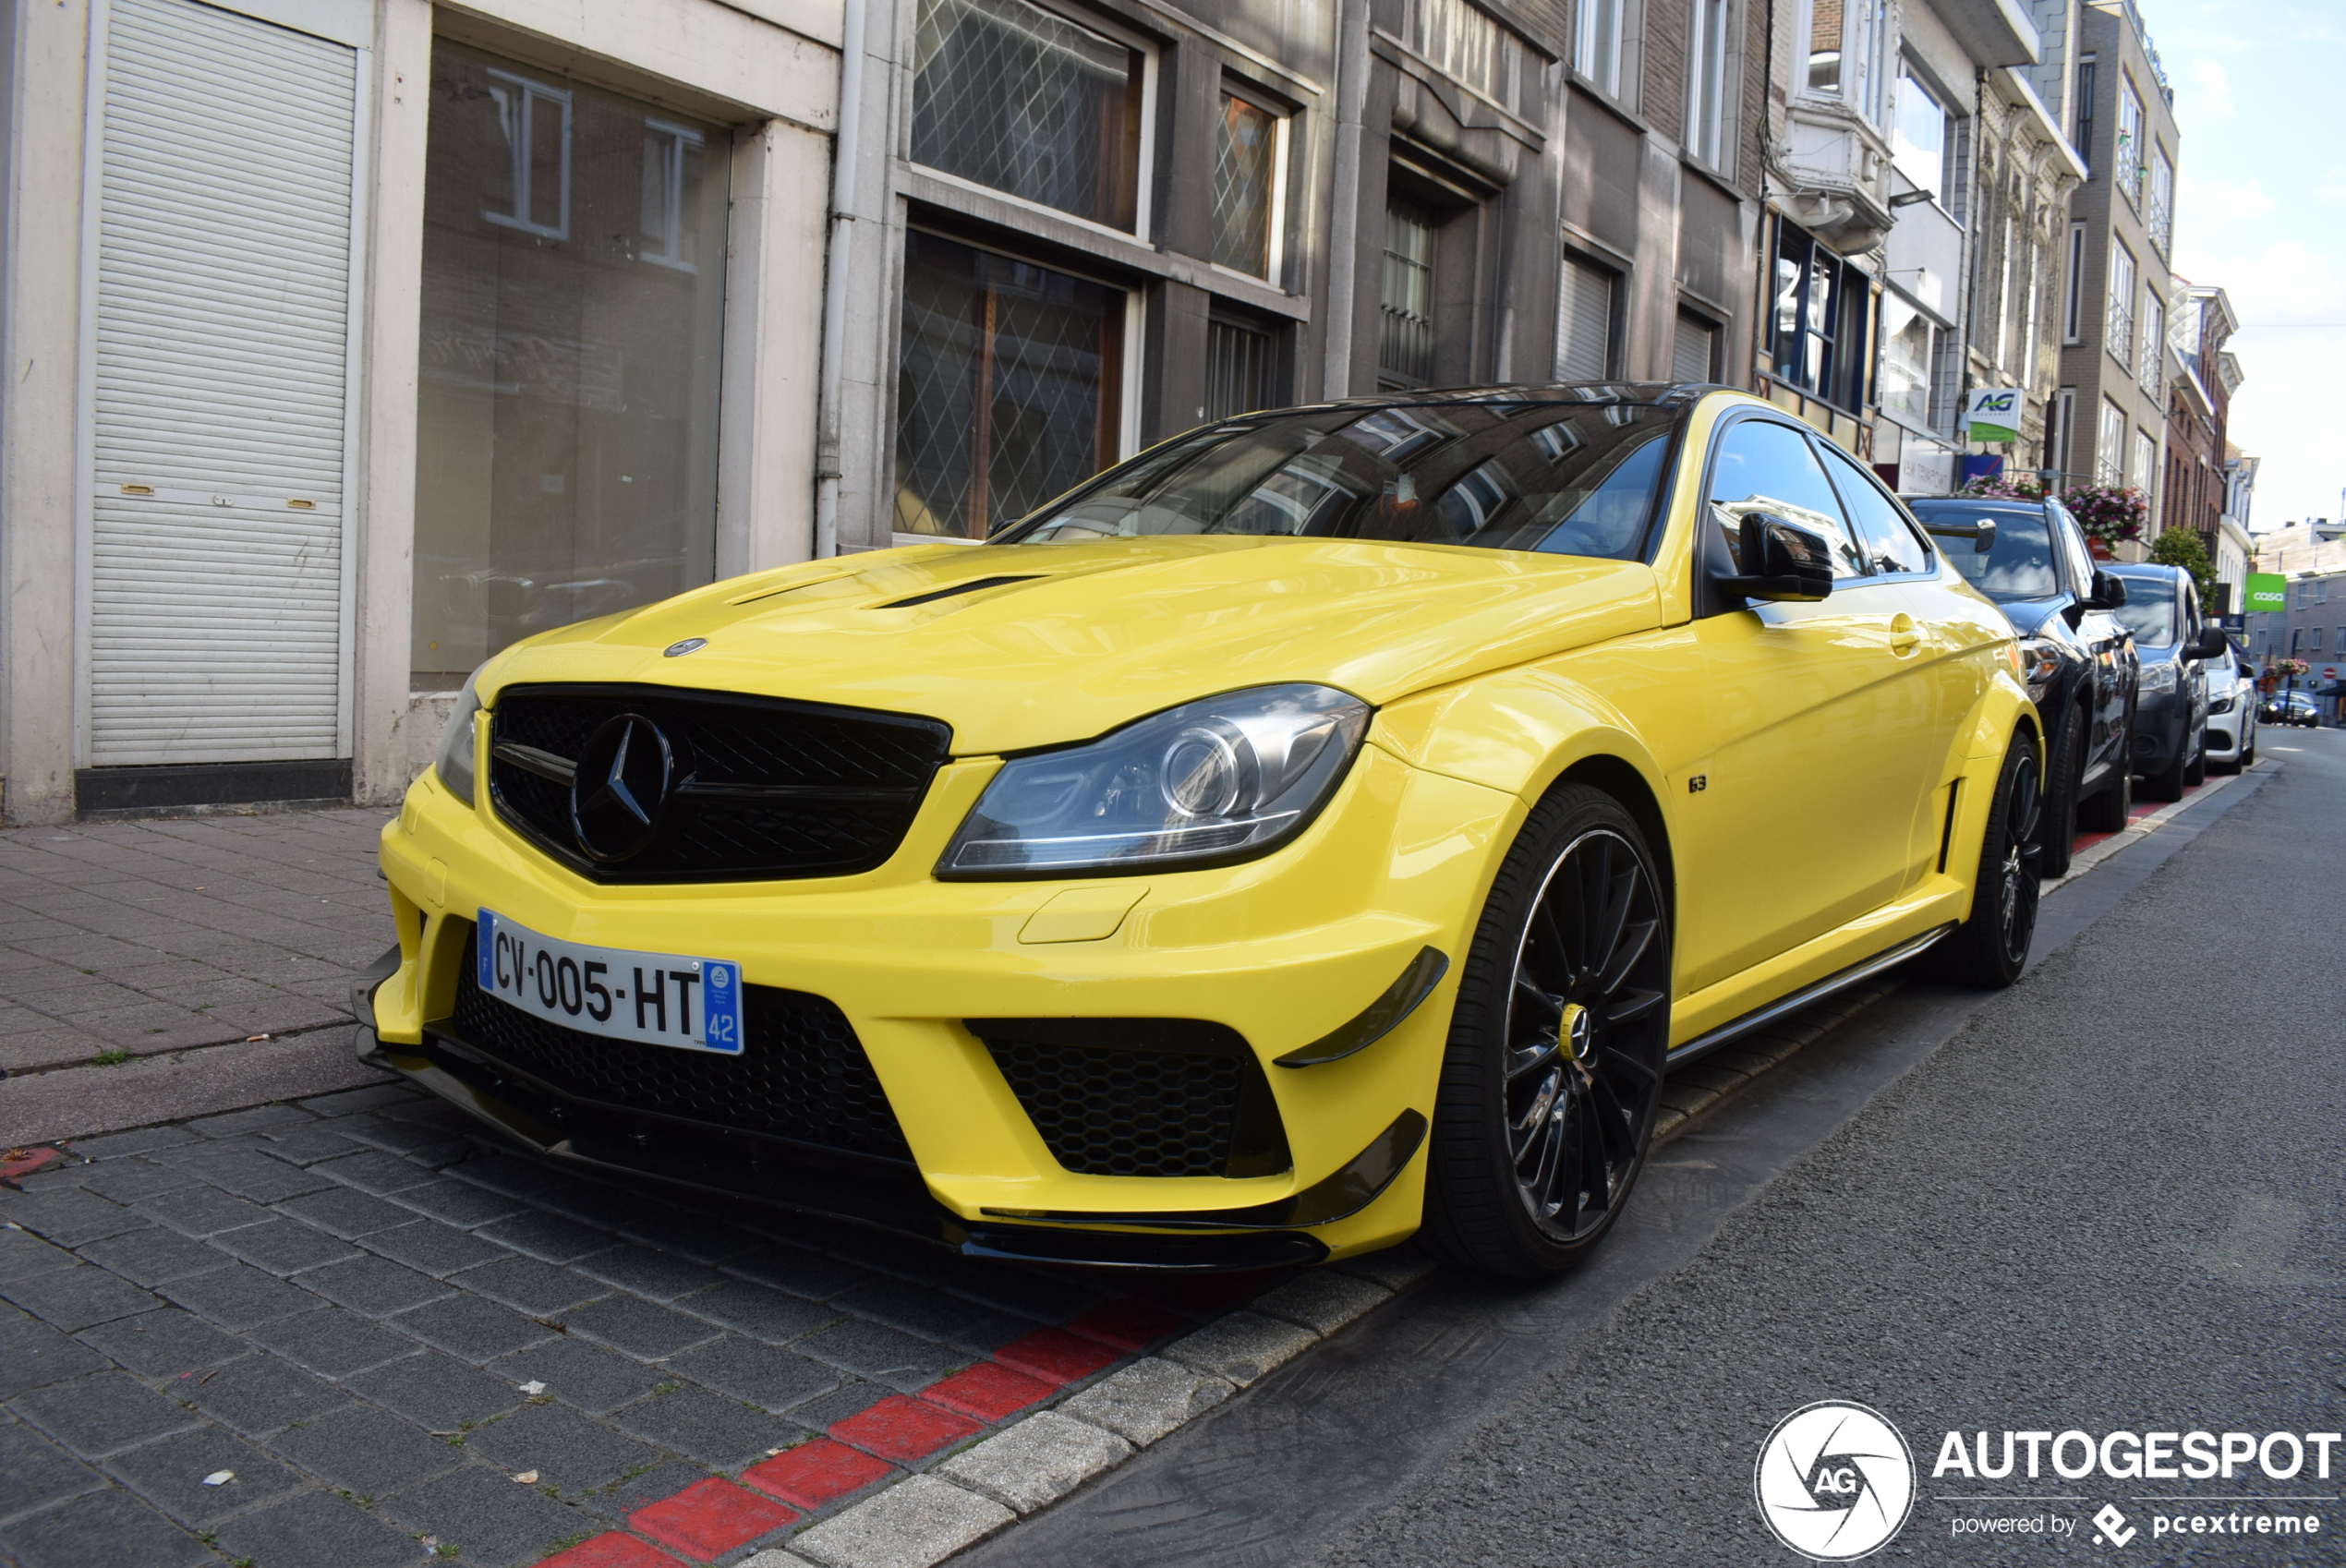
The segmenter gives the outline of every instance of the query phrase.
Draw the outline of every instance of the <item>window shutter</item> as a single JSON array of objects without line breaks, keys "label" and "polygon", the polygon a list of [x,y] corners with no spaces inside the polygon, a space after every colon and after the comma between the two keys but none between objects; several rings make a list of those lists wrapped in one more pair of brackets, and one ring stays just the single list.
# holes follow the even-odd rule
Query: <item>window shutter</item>
[{"label": "window shutter", "polygon": [[1714,351],[1717,330],[1713,323],[1682,312],[1676,320],[1673,348],[1673,380],[1679,382],[1709,382],[1716,380]]},{"label": "window shutter", "polygon": [[1606,380],[1614,374],[1612,344],[1615,276],[1610,271],[1569,256],[1564,258],[1555,375],[1562,381]]},{"label": "window shutter", "polygon": [[91,762],[103,765],[320,759],[349,755],[343,709],[345,416],[357,61],[352,48],[184,0],[115,0],[106,43],[97,275],[92,559],[89,655]]}]

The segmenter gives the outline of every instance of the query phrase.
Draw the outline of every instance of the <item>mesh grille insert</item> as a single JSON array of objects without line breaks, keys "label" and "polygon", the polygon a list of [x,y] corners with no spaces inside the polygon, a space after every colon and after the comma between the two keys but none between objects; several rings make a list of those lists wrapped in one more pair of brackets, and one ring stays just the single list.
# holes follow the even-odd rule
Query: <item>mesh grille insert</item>
[{"label": "mesh grille insert", "polygon": [[458,1042],[574,1099],[624,1112],[644,1112],[865,1155],[909,1162],[910,1152],[881,1085],[851,1025],[834,1003],[812,994],[756,985],[744,986],[744,1051],[734,1056],[610,1039],[555,1025],[485,995],[477,987],[474,941],[466,938],[453,1012],[441,1027]]},{"label": "mesh grille insert", "polygon": [[[571,867],[601,882],[743,880],[846,874],[874,868],[892,854],[915,816],[928,783],[947,754],[950,728],[935,720],[889,713],[655,686],[522,686],[500,692],[491,718],[490,792],[500,816]],[[605,722],[630,712],[650,719],[667,739],[674,757],[672,782],[658,832],[644,849],[618,863],[598,863],[582,854],[572,825],[570,788],[492,748],[511,744],[574,764]]]},{"label": "mesh grille insert", "polygon": [[1128,1176],[1255,1176],[1285,1171],[1291,1165],[1284,1130],[1261,1065],[1242,1037],[1225,1026],[1183,1019],[992,1019],[965,1020],[985,1043],[1008,1085],[1059,1165],[1080,1174]]}]

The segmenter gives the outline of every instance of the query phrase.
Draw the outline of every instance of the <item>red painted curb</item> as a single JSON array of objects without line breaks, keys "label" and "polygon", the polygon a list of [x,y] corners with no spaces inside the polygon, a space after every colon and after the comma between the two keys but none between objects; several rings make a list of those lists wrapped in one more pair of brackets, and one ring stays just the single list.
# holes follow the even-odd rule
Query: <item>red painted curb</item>
[{"label": "red painted curb", "polygon": [[833,1424],[828,1429],[832,1437],[886,1459],[902,1463],[915,1461],[982,1429],[978,1424],[963,1417],[901,1394],[892,1395],[859,1414]]},{"label": "red painted curb", "polygon": [[1047,1329],[1003,1346],[995,1353],[998,1361],[1057,1385],[1073,1381],[1100,1370],[1121,1357],[1118,1352],[1094,1341],[1081,1338],[1061,1329]]},{"label": "red painted curb", "polygon": [[1188,1325],[1179,1314],[1146,1303],[1121,1298],[1103,1305],[1070,1321],[1065,1327],[1070,1332],[1107,1345],[1121,1352],[1137,1353],[1150,1344],[1175,1333]]},{"label": "red painted curb", "polygon": [[44,1146],[7,1149],[5,1158],[0,1158],[0,1180],[11,1181],[38,1172],[60,1161],[62,1156],[56,1148]]},{"label": "red painted curb", "polygon": [[988,1422],[998,1421],[1051,1395],[1054,1384],[991,1361],[973,1366],[923,1390],[921,1399]]},{"label": "red painted curb", "polygon": [[612,1530],[541,1561],[536,1568],[677,1568],[677,1559],[631,1536]]},{"label": "red painted curb", "polygon": [[629,1515],[629,1526],[644,1534],[706,1562],[799,1518],[797,1512],[717,1477],[709,1477],[664,1500],[637,1510]]},{"label": "red painted curb", "polygon": [[743,1472],[742,1482],[810,1511],[896,1473],[893,1465],[828,1438],[816,1438]]}]

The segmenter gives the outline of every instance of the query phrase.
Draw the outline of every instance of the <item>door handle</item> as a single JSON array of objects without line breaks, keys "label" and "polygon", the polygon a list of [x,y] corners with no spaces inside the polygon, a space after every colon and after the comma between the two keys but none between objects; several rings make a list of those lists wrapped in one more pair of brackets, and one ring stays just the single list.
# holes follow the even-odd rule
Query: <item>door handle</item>
[{"label": "door handle", "polygon": [[1920,634],[1910,616],[1902,612],[1894,617],[1890,623],[1888,645],[1893,653],[1902,655],[1913,652],[1919,644]]}]

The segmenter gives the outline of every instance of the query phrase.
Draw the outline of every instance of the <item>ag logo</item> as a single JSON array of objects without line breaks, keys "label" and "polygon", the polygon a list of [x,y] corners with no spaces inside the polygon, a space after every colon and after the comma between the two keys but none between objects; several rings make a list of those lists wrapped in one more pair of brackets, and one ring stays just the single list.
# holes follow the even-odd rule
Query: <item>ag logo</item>
[{"label": "ag logo", "polygon": [[1884,1417],[1864,1405],[1828,1400],[1806,1406],[1782,1420],[1764,1441],[1755,1469],[1755,1495],[1762,1517],[1785,1546],[1816,1562],[1844,1562],[1864,1557],[1893,1539],[1906,1521],[1914,1497],[1914,1465],[1905,1440]]}]

